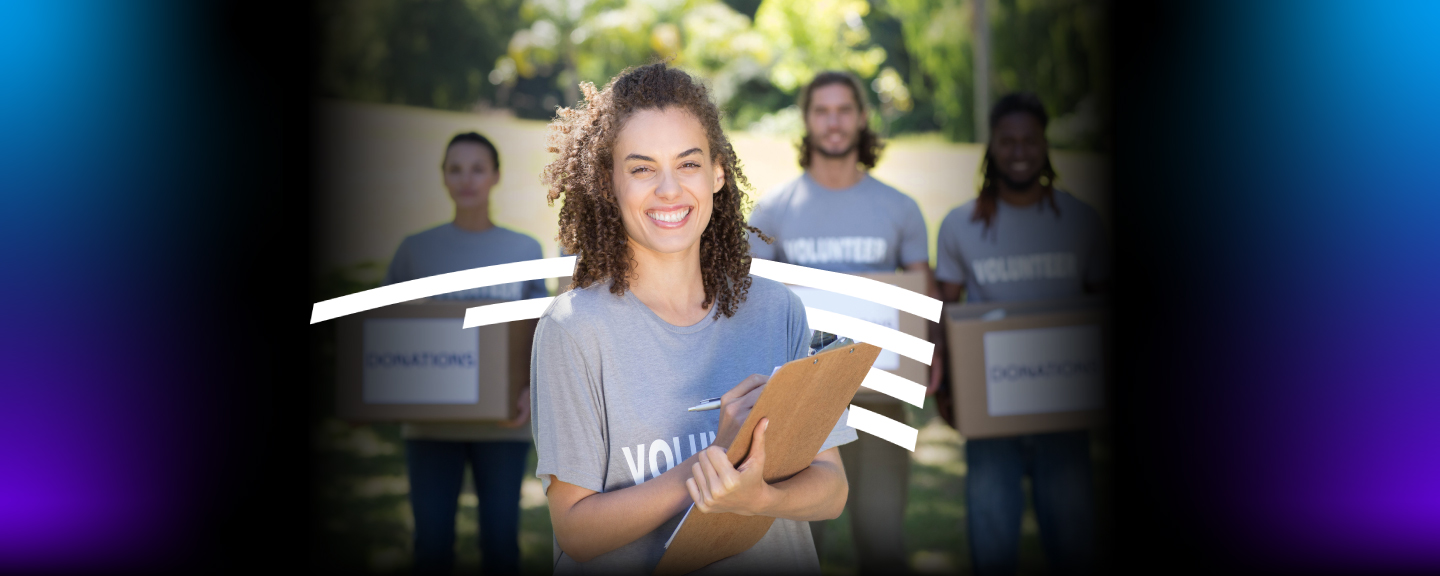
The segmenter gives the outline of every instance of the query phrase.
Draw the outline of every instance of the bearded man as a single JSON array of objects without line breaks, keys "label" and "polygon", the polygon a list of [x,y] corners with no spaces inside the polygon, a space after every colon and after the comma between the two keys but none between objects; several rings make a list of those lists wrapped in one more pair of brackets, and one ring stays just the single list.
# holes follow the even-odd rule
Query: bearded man
[{"label": "bearded man", "polygon": [[[939,297],[930,270],[926,225],[918,204],[910,197],[868,175],[867,170],[875,166],[883,146],[867,122],[869,108],[862,83],[850,73],[830,71],[818,74],[799,94],[807,131],[799,146],[802,176],[765,195],[758,203],[748,222],[775,240],[768,244],[752,233],[750,244],[753,257],[837,272],[851,273],[907,271],[925,275],[929,295]],[[863,575],[905,568],[903,525],[910,465],[908,451],[879,438],[862,433],[857,441],[839,447],[850,487],[847,503],[860,571]],[[856,405],[904,423],[908,418],[900,401],[855,401]],[[818,550],[824,540],[824,522],[810,523]]]}]

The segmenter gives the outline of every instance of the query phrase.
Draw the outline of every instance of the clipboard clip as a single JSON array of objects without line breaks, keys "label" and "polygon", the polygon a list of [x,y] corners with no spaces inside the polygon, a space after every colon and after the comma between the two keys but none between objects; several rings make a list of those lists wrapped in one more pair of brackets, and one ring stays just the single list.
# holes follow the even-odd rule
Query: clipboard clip
[{"label": "clipboard clip", "polygon": [[838,337],[833,341],[815,352],[817,354],[831,350],[842,348],[846,346],[854,345],[855,341],[847,337]]}]

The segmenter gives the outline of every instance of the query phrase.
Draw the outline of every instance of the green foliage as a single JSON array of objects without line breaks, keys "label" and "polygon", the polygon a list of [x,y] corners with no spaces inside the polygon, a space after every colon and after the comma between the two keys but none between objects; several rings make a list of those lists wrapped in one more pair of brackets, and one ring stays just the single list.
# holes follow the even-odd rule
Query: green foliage
[{"label": "green foliage", "polygon": [[885,49],[873,44],[862,17],[869,13],[869,4],[862,0],[816,0],[812,2],[763,2],[756,15],[755,29],[773,45],[777,57],[768,74],[770,82],[786,93],[793,93],[811,80],[818,72],[831,69],[848,70],[865,79],[873,78],[886,55]]},{"label": "green foliage", "polygon": [[[322,0],[316,5],[322,23],[319,86],[326,97],[463,110],[482,105],[509,108],[525,118],[550,118],[556,107],[576,104],[581,81],[601,86],[625,68],[664,59],[706,80],[724,111],[729,128],[770,130],[791,126],[796,91],[822,69],[853,71],[874,91],[875,125],[885,135],[939,130],[950,141],[972,141],[975,137],[974,0],[499,0]],[[991,99],[1014,90],[1036,91],[1052,113],[1051,144],[1069,148],[1104,148],[1109,79],[1104,0],[986,0],[991,42]]]},{"label": "green foliage", "polygon": [[315,5],[321,29],[319,89],[322,96],[458,110],[470,109],[478,100],[494,95],[494,86],[486,80],[497,58],[504,53],[511,32],[519,27],[519,0],[321,0]]},{"label": "green foliage", "polygon": [[[1102,125],[1108,99],[1109,73],[1103,0],[989,0],[987,7],[991,57],[990,100],[1012,91],[1031,91],[1039,95],[1055,122],[1050,129],[1052,144],[1067,148],[1104,148]],[[884,0],[884,8],[903,25],[905,44],[914,65],[908,82],[917,100],[930,101],[937,124],[951,141],[974,140],[977,131],[974,122],[974,5],[972,0]]]},{"label": "green foliage", "polygon": [[331,269],[315,278],[312,283],[313,296],[317,302],[368,290],[379,286],[386,270],[384,263],[369,261],[359,264]]},{"label": "green foliage", "polygon": [[697,7],[683,16],[680,29],[683,35],[684,45],[677,63],[692,73],[706,79],[717,101],[723,104],[733,102],[746,83],[765,81],[767,69],[776,58],[775,48],[762,34],[753,27],[749,18],[720,3],[708,3]]},{"label": "green foliage", "polygon": [[1019,90],[1032,91],[1039,95],[1052,117],[1059,121],[1049,129],[1051,142],[1060,146],[1093,148],[1103,146],[1100,113],[1107,108],[1109,79],[1107,32],[1104,27],[1104,3],[1086,0],[991,0],[995,7],[991,12],[992,69],[998,82],[992,81],[992,89],[996,95]]},{"label": "green foliage", "polygon": [[976,133],[973,120],[974,94],[972,39],[973,6],[963,0],[886,0],[887,7],[893,16],[901,22],[906,46],[913,62],[910,72],[909,84],[914,99],[930,102],[934,121],[951,141],[971,141]]}]

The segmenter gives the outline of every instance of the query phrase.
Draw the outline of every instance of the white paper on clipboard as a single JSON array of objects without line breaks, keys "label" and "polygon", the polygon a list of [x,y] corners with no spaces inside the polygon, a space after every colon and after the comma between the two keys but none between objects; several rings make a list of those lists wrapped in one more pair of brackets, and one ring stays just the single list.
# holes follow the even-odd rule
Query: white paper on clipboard
[{"label": "white paper on clipboard", "polygon": [[[805,306],[845,315],[899,331],[900,313],[897,309],[847,295],[809,287],[791,285],[787,287],[801,299]],[[900,357],[898,353],[883,349],[874,364],[874,368],[890,371],[898,370],[900,365]],[[854,337],[855,336],[842,334],[840,336]]]}]

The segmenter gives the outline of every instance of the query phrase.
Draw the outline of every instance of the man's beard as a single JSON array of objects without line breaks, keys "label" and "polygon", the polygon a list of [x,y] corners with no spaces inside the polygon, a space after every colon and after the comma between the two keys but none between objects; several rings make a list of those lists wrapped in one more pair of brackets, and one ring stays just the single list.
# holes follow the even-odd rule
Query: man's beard
[{"label": "man's beard", "polygon": [[[1024,180],[1015,180],[999,168],[998,162],[992,165],[995,177],[1006,187],[1011,190],[1020,191],[1026,190],[1037,183],[1045,171],[1044,166],[1030,177]],[[1049,165],[1047,158],[1045,166]]]},{"label": "man's beard", "polygon": [[811,144],[811,148],[824,157],[833,159],[844,158],[857,149],[860,141],[860,133],[857,133],[843,150],[838,152],[831,152],[818,143],[813,136],[807,134],[806,138]]},{"label": "man's beard", "polygon": [[1041,174],[1038,172],[1033,176],[1022,181],[1013,180],[1006,174],[1002,171],[998,171],[997,176],[1001,183],[1010,190],[1021,191],[1029,189],[1032,186],[1040,179]]}]

